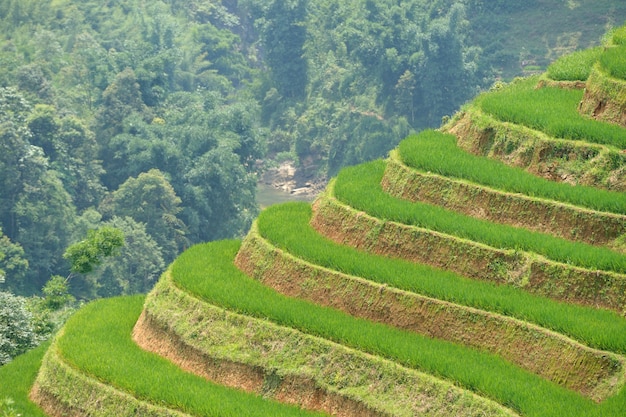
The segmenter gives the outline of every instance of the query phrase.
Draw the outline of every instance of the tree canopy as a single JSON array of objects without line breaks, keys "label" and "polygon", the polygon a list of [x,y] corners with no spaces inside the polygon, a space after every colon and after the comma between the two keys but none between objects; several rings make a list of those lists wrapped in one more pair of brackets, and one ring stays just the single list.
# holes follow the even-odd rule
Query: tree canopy
[{"label": "tree canopy", "polygon": [[[257,175],[280,159],[289,159],[319,178],[332,176],[342,167],[383,156],[411,131],[438,126],[441,120],[511,67],[519,71],[522,62],[538,62],[566,48],[556,47],[548,53],[504,49],[516,17],[545,6],[561,14],[568,8],[560,3],[471,0],[220,0],[78,1],[0,0],[0,211],[0,287],[22,295],[40,294],[53,276],[67,276],[85,255],[82,268],[93,264],[87,246],[80,247],[86,235],[113,225],[126,233],[121,257],[107,259],[68,288],[73,295],[87,298],[146,290],[156,274],[185,248],[198,242],[244,235],[259,210],[255,198]],[[133,265],[130,248],[153,251],[153,255]],[[614,21],[626,17],[626,5],[611,8]],[[142,276],[136,282],[123,275],[131,270]]]}]

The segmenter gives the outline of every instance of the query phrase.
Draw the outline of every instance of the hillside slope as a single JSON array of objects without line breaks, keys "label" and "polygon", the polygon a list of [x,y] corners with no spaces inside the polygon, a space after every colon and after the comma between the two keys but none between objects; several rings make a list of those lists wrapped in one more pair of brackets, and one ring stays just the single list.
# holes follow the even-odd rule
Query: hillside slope
[{"label": "hillside slope", "polygon": [[[604,59],[621,43],[619,30],[598,58],[588,62],[579,83],[550,75],[522,80],[481,95],[438,131],[427,131],[403,141],[388,159],[344,169],[312,205],[293,202],[264,209],[244,240],[207,243],[191,247],[174,262],[148,297],[120,298],[93,302],[73,317],[48,350],[30,396],[51,416],[72,415],[229,416],[252,415],[418,416],[623,416],[626,409],[626,129],[613,120],[595,120],[582,114],[591,95],[571,87],[586,86],[586,91],[624,85],[616,75],[623,61]],[[595,73],[612,83],[595,83]]]}]

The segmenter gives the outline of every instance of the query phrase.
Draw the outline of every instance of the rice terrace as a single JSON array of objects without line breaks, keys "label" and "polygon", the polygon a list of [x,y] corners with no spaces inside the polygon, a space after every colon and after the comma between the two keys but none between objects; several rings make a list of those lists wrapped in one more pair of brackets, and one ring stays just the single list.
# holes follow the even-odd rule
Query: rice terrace
[{"label": "rice terrace", "polygon": [[626,26],[614,31],[605,45],[561,57],[544,73],[497,86],[475,98],[436,130],[428,130],[406,138],[387,158],[343,169],[313,203],[289,202],[264,209],[245,239],[196,244],[176,259],[148,295],[93,301],[72,316],[53,341],[5,366],[0,377],[21,372],[20,387],[16,388],[36,416],[389,416],[626,417]]}]

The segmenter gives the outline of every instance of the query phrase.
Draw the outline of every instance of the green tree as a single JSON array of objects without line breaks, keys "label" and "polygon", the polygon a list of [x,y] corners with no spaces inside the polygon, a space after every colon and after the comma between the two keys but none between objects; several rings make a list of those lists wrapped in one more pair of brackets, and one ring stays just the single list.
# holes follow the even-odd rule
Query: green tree
[{"label": "green tree", "polygon": [[71,302],[75,301],[75,298],[69,294],[69,288],[67,280],[61,276],[55,275],[45,284],[42,290],[44,307],[50,310],[55,311],[59,310]]},{"label": "green tree", "polygon": [[135,221],[145,224],[146,230],[155,240],[162,249],[164,256],[169,263],[187,244],[186,236],[186,226],[178,216],[181,211],[181,200],[177,195],[170,183],[162,172],[154,168],[147,172],[139,174],[136,178],[132,177],[127,180],[115,191],[106,198],[102,205],[101,210],[105,216],[132,217]]},{"label": "green tree", "polygon": [[[124,119],[135,112],[141,114],[145,113],[147,109],[142,99],[141,90],[134,71],[129,67],[117,74],[109,86],[103,91],[102,104],[96,116],[96,130],[99,142],[106,152],[108,141],[117,134],[122,133]],[[105,154],[105,156],[114,157],[114,156]]]},{"label": "green tree", "polygon": [[52,84],[42,68],[39,64],[34,63],[25,65],[19,68],[17,72],[17,84],[22,91],[29,93],[34,98],[49,101],[53,98],[53,91]]},{"label": "green tree", "polygon": [[64,273],[66,266],[62,261],[61,257],[63,250],[70,242],[76,218],[76,211],[69,195],[55,172],[46,170],[44,164],[40,173],[32,172],[33,178],[25,178],[24,189],[20,194],[13,209],[15,216],[17,233],[15,239],[23,247],[29,263],[29,268],[25,290],[29,292],[38,291],[52,274]]},{"label": "green tree", "polygon": [[122,231],[124,235],[124,245],[121,249],[120,254],[114,258],[107,258],[93,273],[95,280],[98,284],[98,295],[104,297],[126,294],[145,293],[149,291],[165,268],[165,262],[163,258],[161,249],[155,241],[146,231],[145,224],[137,222],[129,217],[115,217],[105,223],[105,226],[112,227]]},{"label": "green tree", "polygon": [[55,136],[59,130],[59,126],[57,117],[56,110],[53,106],[44,104],[36,104],[31,112],[26,119],[27,125],[31,133],[30,143],[43,149],[46,156],[54,158],[56,151]]},{"label": "green tree", "polygon": [[0,188],[2,192],[0,196],[0,218],[3,230],[13,240],[17,233],[17,227],[13,208],[24,186],[24,176],[33,171],[39,171],[38,166],[41,166],[42,160],[39,156],[37,151],[29,142],[31,134],[26,125],[25,120],[31,108],[27,101],[13,88],[0,88]]},{"label": "green tree", "polygon": [[396,93],[395,103],[397,108],[402,111],[403,114],[408,114],[410,123],[413,124],[415,120],[415,108],[414,104],[415,100],[414,95],[416,87],[416,82],[415,75],[410,70],[406,70],[399,79],[395,87]]},{"label": "green tree", "polygon": [[270,69],[273,82],[280,94],[284,97],[291,99],[299,99],[304,97],[307,80],[307,63],[304,57],[304,47],[307,35],[306,16],[307,0],[272,0],[264,14],[261,31],[261,38],[266,51],[266,62]]},{"label": "green tree", "polygon": [[28,262],[25,258],[25,254],[23,248],[18,244],[12,242],[7,236],[3,235],[1,228],[0,230],[0,285],[5,285],[5,287],[14,290],[19,288],[28,270]]},{"label": "green tree", "polygon": [[464,39],[467,22],[465,18],[465,8],[460,4],[455,4],[444,18],[435,19],[430,23],[424,47],[425,55],[425,62],[421,72],[420,88],[417,97],[420,109],[424,116],[423,122],[426,126],[437,127],[441,122],[441,118],[445,115],[450,115],[457,110],[459,106],[478,91],[478,83],[473,63],[466,62],[465,56],[477,59],[476,54],[468,54],[464,46]]},{"label": "green tree", "polygon": [[118,255],[120,249],[124,243],[124,236],[121,231],[112,227],[108,227],[104,226],[94,230],[89,230],[85,239],[71,245],[64,252],[63,257],[70,262],[72,273],[86,274],[92,272],[95,267],[101,264],[104,258]]},{"label": "green tree", "polygon": [[26,307],[25,299],[5,292],[0,292],[0,366],[9,362],[15,357],[36,346],[39,341],[33,329],[31,322],[31,316]]},{"label": "green tree", "polygon": [[258,208],[255,201],[256,181],[256,175],[247,172],[240,162],[239,157],[227,144],[208,151],[194,160],[184,174],[183,192],[182,196],[186,204],[182,215],[189,229],[192,241],[215,240],[244,234],[248,229],[252,220],[258,213]]},{"label": "green tree", "polygon": [[101,162],[98,158],[98,146],[93,132],[89,129],[84,121],[74,116],[69,115],[60,119],[54,139],[55,149],[55,157],[51,162],[51,167],[58,172],[66,190],[70,195],[77,209],[81,211],[98,205],[105,193],[105,189],[101,181],[101,176],[105,173]]}]

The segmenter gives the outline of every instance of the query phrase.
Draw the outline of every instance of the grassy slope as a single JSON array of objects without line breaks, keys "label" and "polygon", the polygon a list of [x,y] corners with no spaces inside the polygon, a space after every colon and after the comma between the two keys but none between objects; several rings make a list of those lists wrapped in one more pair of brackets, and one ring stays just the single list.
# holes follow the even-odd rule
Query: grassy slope
[{"label": "grassy slope", "polygon": [[13,409],[19,414],[25,417],[45,417],[45,414],[33,403],[28,398],[29,392],[35,380],[36,376],[49,343],[45,343],[34,349],[16,358],[9,364],[0,367],[0,400],[8,398],[13,401]]},{"label": "grassy slope", "polygon": [[375,161],[344,169],[339,173],[335,188],[336,197],[344,203],[378,218],[421,227],[482,243],[496,248],[528,251],[543,255],[552,260],[585,268],[597,269],[626,274],[626,255],[603,248],[577,242],[572,242],[545,234],[505,225],[497,224],[456,213],[437,206],[420,203],[413,203],[390,196],[382,191],[380,184],[384,171],[384,161]]},{"label": "grassy slope", "polygon": [[173,266],[172,272],[175,283],[210,303],[245,314],[268,319],[281,325],[287,326],[396,361],[405,365],[451,380],[457,381],[461,386],[480,393],[528,416],[544,417],[555,416],[619,416],[626,405],[626,388],[599,406],[592,402],[520,369],[495,356],[442,341],[432,339],[353,317],[333,309],[321,307],[311,303],[283,296],[238,271],[231,263],[240,243],[217,242],[193,247],[179,257]]},{"label": "grassy slope", "polygon": [[516,317],[568,335],[591,346],[620,353],[626,353],[626,319],[611,311],[571,305],[532,295],[518,288],[464,278],[453,273],[406,261],[394,260],[381,256],[369,254],[334,242],[317,234],[309,224],[312,209],[306,204],[293,203],[269,208],[261,213],[258,222],[260,234],[282,249],[312,263],[345,273],[362,277],[368,280],[459,304]]},{"label": "grassy slope", "polygon": [[60,351],[65,360],[82,371],[104,382],[152,403],[183,411],[192,415],[221,417],[246,415],[251,416],[284,415],[304,416],[323,415],[301,410],[296,407],[283,405],[273,401],[267,401],[257,396],[230,389],[208,382],[200,377],[184,372],[168,361],[154,354],[143,351],[131,340],[132,329],[143,307],[144,297],[127,297],[96,301],[86,306],[67,322],[64,334],[58,341]]},{"label": "grassy slope", "polygon": [[[621,214],[626,214],[626,193],[613,192],[586,186],[574,186],[564,183],[559,183],[535,176],[520,168],[509,166],[499,161],[468,153],[457,146],[456,139],[452,134],[445,134],[435,131],[423,131],[419,135],[410,137],[402,141],[397,148],[402,160],[408,166],[429,172],[433,172],[447,177],[466,180],[475,183],[514,193],[521,193],[528,196],[549,199],[564,203],[568,203],[590,209]],[[622,133],[626,142],[626,132]]]}]

